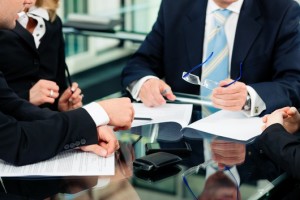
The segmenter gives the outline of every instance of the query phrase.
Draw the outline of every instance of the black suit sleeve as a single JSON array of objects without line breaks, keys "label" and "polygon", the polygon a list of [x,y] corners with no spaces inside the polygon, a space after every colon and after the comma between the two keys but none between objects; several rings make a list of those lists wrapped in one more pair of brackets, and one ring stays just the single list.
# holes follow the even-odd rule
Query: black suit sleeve
[{"label": "black suit sleeve", "polygon": [[27,101],[20,98],[7,86],[6,82],[1,73],[0,74],[0,143],[0,158],[8,162],[18,165],[23,165],[44,160],[53,157],[58,153],[66,149],[84,145],[94,144],[98,143],[96,126],[89,114],[82,108],[68,112],[60,113],[37,107],[31,104]]},{"label": "black suit sleeve", "polygon": [[275,124],[268,127],[262,134],[258,139],[259,146],[269,158],[275,161],[279,166],[290,174],[295,178],[300,179],[300,137],[296,136],[297,135],[292,135],[287,132],[281,124]]},{"label": "black suit sleeve", "polygon": [[93,144],[97,144],[97,133],[96,126],[89,114],[82,108],[64,113],[57,113],[48,119],[29,121],[18,121],[10,116],[0,113],[0,136],[1,140],[0,147],[0,158],[16,165],[24,165],[48,159],[60,152],[67,149],[85,145]]},{"label": "black suit sleeve", "polygon": [[131,83],[149,75],[156,76],[160,78],[164,78],[163,62],[164,36],[164,24],[163,5],[164,1],[162,1],[158,15],[158,17],[151,31],[143,42],[141,46],[138,50],[132,57],[129,61],[127,65],[124,69],[122,73],[122,83],[124,90]]}]

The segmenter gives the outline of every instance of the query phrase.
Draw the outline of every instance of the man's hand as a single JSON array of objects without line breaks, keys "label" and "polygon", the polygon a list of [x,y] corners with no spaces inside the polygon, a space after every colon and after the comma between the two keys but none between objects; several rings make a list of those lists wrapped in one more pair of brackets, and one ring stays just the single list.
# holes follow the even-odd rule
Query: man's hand
[{"label": "man's hand", "polygon": [[300,115],[296,108],[294,107],[286,107],[276,110],[270,114],[263,117],[263,122],[265,123],[262,128],[263,130],[267,128],[269,126],[276,123],[279,123],[284,126],[284,127],[288,132],[292,134],[299,130],[300,126]]},{"label": "man's hand", "polygon": [[246,101],[247,95],[247,89],[245,84],[241,82],[236,82],[233,84],[227,87],[221,87],[228,84],[234,80],[229,79],[227,79],[229,80],[221,81],[219,85],[220,87],[215,88],[212,93],[212,99],[213,105],[217,108],[226,110],[237,111],[242,109]]},{"label": "man's hand", "polygon": [[169,85],[167,85],[164,81],[157,79],[151,78],[153,79],[148,79],[142,86],[139,93],[139,97],[144,104],[149,107],[153,107],[165,104],[166,102],[166,100],[164,98],[164,97],[168,99],[169,100],[173,101],[177,98],[176,97],[173,93]]},{"label": "man's hand", "polygon": [[58,110],[61,111],[66,111],[78,108],[82,106],[82,100],[83,96],[81,94],[81,90],[76,82],[72,83],[71,89],[70,87],[66,89],[59,99],[58,106]]},{"label": "man's hand", "polygon": [[108,115],[109,119],[110,119],[109,124],[110,125],[115,127],[114,131],[119,130],[124,130],[129,129],[134,118],[134,110],[131,102],[129,98],[119,98],[111,99],[100,101],[98,102],[101,107],[105,110]]},{"label": "man's hand", "polygon": [[56,83],[52,81],[40,79],[30,90],[29,93],[29,102],[37,106],[38,106],[45,103],[49,103],[53,104],[55,101],[55,100],[59,95],[59,87]]},{"label": "man's hand", "polygon": [[217,162],[218,164],[219,169],[223,170],[225,166],[232,166],[238,164],[240,164],[244,162],[246,153],[246,149],[245,144],[233,142],[218,140],[213,140],[211,143],[211,147],[213,160]]},{"label": "man's hand", "polygon": [[92,152],[100,156],[105,157],[109,156],[110,155],[116,151],[118,148],[119,150],[119,143],[112,129],[107,126],[101,126],[97,128],[98,136],[98,144],[91,145],[85,146],[80,147],[81,150],[89,152]]}]

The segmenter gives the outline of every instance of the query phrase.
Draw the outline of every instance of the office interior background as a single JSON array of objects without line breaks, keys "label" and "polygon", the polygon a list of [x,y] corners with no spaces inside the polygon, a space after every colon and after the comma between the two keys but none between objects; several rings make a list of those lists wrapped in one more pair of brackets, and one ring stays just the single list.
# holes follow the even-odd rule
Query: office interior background
[{"label": "office interior background", "polygon": [[[64,27],[67,62],[73,81],[78,82],[85,96],[84,103],[103,98],[117,97],[121,95],[121,89],[120,74],[122,69],[125,65],[127,60],[138,47],[150,30],[156,18],[161,0],[84,0],[61,0],[58,14],[66,24],[73,19],[74,16],[93,18],[93,21],[99,19],[100,25],[96,23],[91,25],[98,26],[103,26],[100,22],[104,21],[104,27],[102,30],[88,31],[80,29],[80,31],[74,31],[68,27]],[[110,22],[114,22],[113,26]]]}]

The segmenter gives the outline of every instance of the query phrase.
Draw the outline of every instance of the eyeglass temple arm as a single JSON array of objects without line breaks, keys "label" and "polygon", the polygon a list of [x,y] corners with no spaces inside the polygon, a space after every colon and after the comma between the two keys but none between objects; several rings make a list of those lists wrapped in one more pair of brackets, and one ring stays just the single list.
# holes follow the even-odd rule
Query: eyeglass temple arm
[{"label": "eyeglass temple arm", "polygon": [[211,56],[212,58],[213,52],[211,52],[211,54],[209,56],[204,62],[197,65],[190,70],[184,75],[183,74],[183,78],[187,77],[189,74],[195,70],[203,65],[209,60],[210,60]]},{"label": "eyeglass temple arm", "polygon": [[242,73],[242,68],[243,62],[241,62],[240,65],[240,72],[238,77],[233,81],[228,84],[227,84],[221,87],[227,87],[233,84],[241,79]]}]

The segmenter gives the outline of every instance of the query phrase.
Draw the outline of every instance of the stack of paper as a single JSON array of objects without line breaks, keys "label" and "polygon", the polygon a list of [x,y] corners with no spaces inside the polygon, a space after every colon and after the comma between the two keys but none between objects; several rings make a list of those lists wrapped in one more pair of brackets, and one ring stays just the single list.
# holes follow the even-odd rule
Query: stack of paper
[{"label": "stack of paper", "polygon": [[[174,104],[170,103],[166,104],[156,107],[148,107],[141,103],[133,103],[133,105],[135,112],[135,118],[147,118],[144,120],[134,120],[132,126],[133,127],[149,124],[159,123],[164,122],[175,122],[179,124],[183,127],[189,124],[190,123],[193,106],[192,104]],[[149,118],[148,120],[146,119]]]},{"label": "stack of paper", "polygon": [[95,154],[78,150],[71,150],[69,151],[65,151],[50,159],[39,163],[22,166],[16,166],[12,165],[0,160],[0,177],[8,177],[31,176],[89,176],[110,175],[114,175],[115,171],[114,160],[114,154],[106,158],[101,157]]}]

